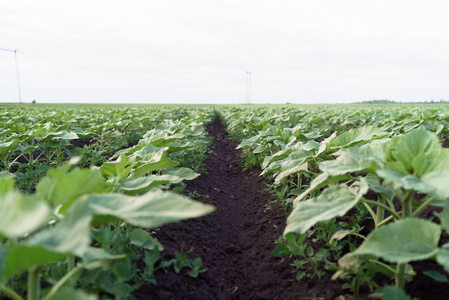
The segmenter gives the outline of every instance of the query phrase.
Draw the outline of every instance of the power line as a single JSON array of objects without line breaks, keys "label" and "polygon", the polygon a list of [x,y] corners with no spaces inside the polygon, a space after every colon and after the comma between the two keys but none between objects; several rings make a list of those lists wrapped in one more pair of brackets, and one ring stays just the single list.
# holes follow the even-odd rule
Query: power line
[{"label": "power line", "polygon": [[20,50],[18,49],[12,50],[10,49],[0,48],[0,51],[13,52],[15,57],[16,73],[17,77],[18,93],[19,99],[19,103],[22,104],[21,90],[20,83],[19,68],[18,66],[17,53],[23,53],[17,50]]}]

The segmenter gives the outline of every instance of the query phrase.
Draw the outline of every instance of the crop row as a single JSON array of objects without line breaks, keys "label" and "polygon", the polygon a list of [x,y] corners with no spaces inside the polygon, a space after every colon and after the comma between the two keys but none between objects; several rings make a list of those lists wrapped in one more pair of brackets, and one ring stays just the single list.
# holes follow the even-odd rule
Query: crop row
[{"label": "crop row", "polygon": [[[449,232],[449,191],[447,183],[449,179],[449,149],[443,148],[441,141],[446,139],[449,128],[449,114],[446,106],[435,108],[403,106],[370,107],[353,105],[328,108],[321,107],[241,108],[225,108],[220,111],[227,124],[229,132],[241,142],[238,148],[242,148],[248,165],[260,165],[263,171],[260,175],[271,176],[274,182],[272,190],[285,210],[290,211],[284,234],[284,240],[274,252],[274,256],[291,256],[297,258],[293,264],[298,270],[297,278],[310,277],[322,278],[326,270],[334,271],[333,279],[341,278],[348,282],[343,286],[358,294],[360,287],[369,288],[377,296],[382,295],[387,299],[409,298],[402,290],[415,274],[410,262],[432,259],[449,271],[449,244],[440,243],[441,236]],[[380,286],[374,279],[375,274],[381,274],[394,282],[394,286]],[[425,274],[439,281],[448,281],[445,275],[434,271],[429,271]],[[313,240],[320,240],[323,248],[315,250],[307,242]],[[430,211],[430,218],[422,218],[423,212]]]},{"label": "crop row", "polygon": [[[94,299],[99,295],[130,299],[132,291],[144,282],[154,282],[154,270],[173,266],[177,270],[189,268],[189,275],[194,277],[203,271],[199,260],[191,261],[179,252],[176,259],[169,261],[161,261],[159,254],[163,247],[146,229],[156,229],[166,224],[204,215],[214,211],[213,206],[196,202],[169,190],[183,191],[183,181],[193,179],[200,175],[193,170],[200,170],[210,141],[203,126],[213,119],[213,111],[207,108],[199,109],[188,108],[171,110],[154,108],[137,110],[116,108],[108,111],[106,116],[104,110],[41,111],[37,109],[23,110],[4,110],[1,116],[4,125],[1,144],[3,165],[0,174],[0,235],[2,242],[0,249],[0,291],[13,299],[38,299],[42,295],[47,299],[57,299],[69,297],[76,299]],[[111,149],[117,149],[107,161],[105,156],[98,165],[84,167],[82,155],[61,155],[74,150],[68,146],[75,140],[89,138],[99,147],[107,135]],[[36,168],[35,164],[42,163],[43,158],[50,168],[35,183],[35,190],[22,191],[14,187],[17,174],[24,168]],[[141,135],[130,147],[116,146],[115,138],[131,133]],[[49,142],[55,146],[50,155],[34,153],[47,151]],[[21,162],[21,157],[29,155],[29,161]],[[15,174],[10,172],[15,165],[19,165]]]}]

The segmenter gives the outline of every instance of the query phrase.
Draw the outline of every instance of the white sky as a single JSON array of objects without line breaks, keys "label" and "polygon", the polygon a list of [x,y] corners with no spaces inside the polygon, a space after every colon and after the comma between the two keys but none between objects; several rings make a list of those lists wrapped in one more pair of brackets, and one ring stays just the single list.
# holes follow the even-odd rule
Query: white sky
[{"label": "white sky", "polygon": [[[24,52],[18,56],[23,101],[53,102],[212,103],[241,103],[245,101],[246,71],[252,72],[252,101],[262,103],[323,103],[346,102],[379,99],[402,101],[449,100],[449,0],[416,0],[307,0],[249,0],[148,0],[144,1],[48,0],[0,0],[0,48],[17,49]],[[14,54],[0,51],[0,102],[18,101]]]}]

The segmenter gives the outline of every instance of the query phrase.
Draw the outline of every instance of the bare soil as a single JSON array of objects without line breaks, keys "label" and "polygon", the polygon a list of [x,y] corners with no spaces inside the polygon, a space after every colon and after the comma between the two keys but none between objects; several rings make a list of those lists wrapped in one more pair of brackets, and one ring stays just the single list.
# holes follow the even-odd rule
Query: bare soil
[{"label": "bare soil", "polygon": [[162,227],[157,233],[157,237],[165,248],[162,254],[164,259],[172,259],[174,251],[194,249],[191,258],[200,257],[208,270],[195,279],[171,271],[167,273],[161,271],[156,274],[157,285],[146,284],[133,294],[140,299],[333,299],[344,293],[341,288],[341,283],[330,281],[330,275],[320,281],[300,281],[295,280],[296,272],[290,265],[288,261],[272,257],[271,252],[276,246],[275,241],[281,235],[285,226],[286,214],[275,204],[271,204],[270,195],[263,193],[267,181],[258,175],[262,172],[257,168],[245,171],[241,164],[241,152],[235,149],[237,144],[228,137],[225,128],[218,119],[208,127],[209,134],[215,138],[205,165],[208,172],[187,183],[187,191],[209,196],[201,198],[206,202],[215,205],[217,209],[212,215]]}]

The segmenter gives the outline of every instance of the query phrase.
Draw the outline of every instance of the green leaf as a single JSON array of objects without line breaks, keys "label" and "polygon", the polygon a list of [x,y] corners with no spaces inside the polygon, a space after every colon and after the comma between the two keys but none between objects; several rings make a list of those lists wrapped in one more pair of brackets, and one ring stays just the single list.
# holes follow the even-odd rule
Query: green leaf
[{"label": "green leaf", "polygon": [[432,188],[433,188],[432,192],[433,196],[435,196],[439,198],[448,198],[449,196],[449,169],[445,169],[447,170],[440,170],[425,174],[421,179],[422,183],[423,183]]},{"label": "green leaf", "polygon": [[65,260],[68,256],[66,254],[56,253],[50,251],[40,246],[17,245],[12,247],[9,251],[4,262],[4,267],[3,274],[1,274],[0,281],[5,281],[11,277],[21,273],[32,267],[42,266],[47,264]]},{"label": "green leaf", "polygon": [[281,166],[281,172],[277,175],[275,179],[275,183],[279,183],[286,177],[293,174],[300,174],[305,172],[308,171],[308,163],[296,164],[293,160],[286,165]]},{"label": "green leaf", "polygon": [[438,282],[447,283],[449,283],[449,281],[446,276],[446,275],[440,273],[440,272],[432,270],[428,270],[430,271],[424,271],[423,274],[429,277]]},{"label": "green leaf", "polygon": [[23,237],[26,233],[31,233],[39,228],[47,222],[51,214],[50,209],[46,203],[37,199],[33,196],[26,196],[14,191],[11,191],[0,197],[0,233],[6,237],[15,238]]},{"label": "green leaf", "polygon": [[314,178],[310,184],[309,188],[296,198],[295,198],[294,202],[294,206],[295,206],[303,199],[309,194],[315,190],[331,184],[337,182],[349,179],[352,177],[350,175],[346,175],[336,176],[333,177],[326,173],[321,173],[321,174]]},{"label": "green leaf", "polygon": [[143,176],[152,171],[157,170],[163,169],[176,166],[180,164],[171,160],[166,156],[161,153],[155,153],[155,154],[150,160],[145,162],[144,164],[133,170],[131,174],[131,178],[138,178]]},{"label": "green leaf", "polygon": [[85,252],[89,245],[91,240],[90,236],[92,215],[90,212],[86,201],[78,201],[69,209],[62,220],[56,223],[53,227],[38,233],[34,235],[23,244],[30,246],[40,246],[52,252],[59,253],[66,253],[81,255]]},{"label": "green leaf", "polygon": [[290,215],[287,220],[287,225],[284,231],[284,235],[289,232],[304,233],[319,221],[329,220],[338,216],[342,216],[353,207],[368,190],[368,187],[366,183],[361,183],[359,191],[355,196],[347,185],[341,185],[331,186],[324,190],[320,196],[304,201],[298,203]]},{"label": "green leaf", "polygon": [[6,171],[2,171],[1,173],[0,171],[0,197],[2,197],[8,193],[13,190],[14,185],[15,181],[15,177],[13,174]]},{"label": "green leaf", "polygon": [[[436,257],[437,262],[441,265],[442,265],[446,272],[448,272],[449,270],[449,250],[445,249],[440,249],[437,254]],[[446,247],[448,245],[446,244],[442,247]]]},{"label": "green leaf", "polygon": [[163,247],[156,238],[154,238],[146,231],[140,228],[138,228],[133,230],[130,236],[131,242],[133,245],[150,250],[152,250],[156,248],[160,251],[162,251]]},{"label": "green leaf", "polygon": [[106,252],[101,248],[88,247],[80,256],[82,260],[83,263],[88,264],[86,263],[91,263],[97,261],[101,261],[120,260],[124,259],[127,257],[125,254],[113,255]]},{"label": "green leaf", "polygon": [[58,291],[49,299],[52,300],[97,300],[98,296],[93,294],[89,294],[85,292],[80,290],[75,290],[70,288],[66,288]]},{"label": "green leaf", "polygon": [[[442,147],[438,138],[435,134],[429,132],[423,127],[418,128],[398,137],[393,138],[393,147],[391,153],[393,159],[401,164],[409,174],[415,172],[414,167],[418,167],[419,171],[416,175],[419,177],[428,172],[429,169],[425,170],[424,165],[420,161],[425,157],[431,158],[436,157],[441,160],[439,157],[441,154]],[[427,166],[430,162],[425,162]],[[419,156],[420,159],[414,160]]]},{"label": "green leaf", "polygon": [[441,226],[448,234],[449,232],[449,204],[446,199],[446,202],[443,209],[439,214],[438,216],[439,216],[441,224]]},{"label": "green leaf", "polygon": [[369,234],[367,238],[357,250],[350,255],[362,255],[371,254],[393,263],[406,263],[413,261],[429,258],[435,255],[438,251],[438,243],[441,233],[441,227],[427,220],[412,218],[407,218],[377,228]]},{"label": "green leaf", "polygon": [[366,126],[358,128],[348,131],[350,132],[345,132],[338,136],[332,139],[329,144],[330,148],[333,149],[345,148],[364,141],[370,141],[375,138],[379,138],[387,135],[383,130],[370,126]]},{"label": "green leaf", "polygon": [[[177,142],[173,142],[169,144],[168,143],[168,148],[167,153],[169,154],[178,152],[186,150],[192,148],[196,146],[194,143],[188,142],[184,143],[184,144]],[[197,139],[196,141],[198,141]]]},{"label": "green leaf", "polygon": [[342,152],[336,160],[326,161],[319,164],[320,169],[324,172],[328,173],[333,176],[341,175],[356,172],[371,172],[375,171],[377,165],[381,165],[385,162],[386,148],[389,139],[383,139],[374,141],[366,145],[359,147],[357,146],[342,150]]},{"label": "green leaf", "polygon": [[75,200],[82,195],[89,193],[99,193],[109,191],[111,187],[106,182],[97,169],[81,169],[77,168],[70,172],[67,171],[69,167],[67,166],[49,171],[47,175],[37,186],[37,196],[41,199],[43,199],[52,205],[55,206],[59,204],[63,204],[63,207],[58,212],[63,214],[72,203]]},{"label": "green leaf", "polygon": [[119,219],[127,222],[135,226],[147,228],[156,228],[166,224],[201,216],[211,213],[216,209],[213,206],[193,201],[189,199],[170,192],[163,192],[159,190],[155,190],[138,197],[133,197],[120,194],[92,194],[84,196],[87,200],[92,213],[95,214],[94,224],[101,224],[115,221]]},{"label": "green leaf", "polygon": [[128,157],[126,155],[122,154],[116,161],[110,162],[105,162],[100,168],[101,173],[107,178],[112,177],[117,177],[122,176],[122,178],[126,177],[131,169],[125,170],[126,167],[129,161]]},{"label": "green leaf", "polygon": [[412,298],[406,294],[406,293],[404,290],[394,286],[392,286],[386,285],[388,286],[384,286],[383,291],[384,291],[383,298],[385,300],[412,300]]},{"label": "green leaf", "polygon": [[0,142],[0,154],[1,154],[8,151],[14,150],[20,143],[21,142],[17,139],[14,139],[8,142]]}]

